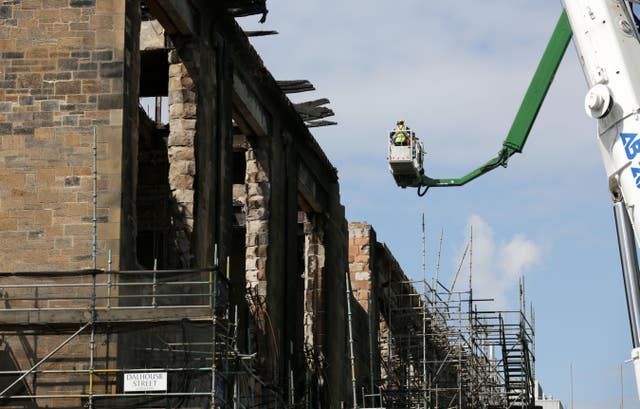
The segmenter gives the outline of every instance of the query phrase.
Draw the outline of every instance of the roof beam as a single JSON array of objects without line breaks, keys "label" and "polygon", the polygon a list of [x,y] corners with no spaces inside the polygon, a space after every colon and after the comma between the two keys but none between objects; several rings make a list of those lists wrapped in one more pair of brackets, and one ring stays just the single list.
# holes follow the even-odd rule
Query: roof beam
[{"label": "roof beam", "polygon": [[321,99],[315,100],[302,103],[294,104],[296,110],[304,121],[309,121],[321,119],[335,115],[334,111],[329,108],[321,106],[327,104],[330,102],[326,97]]},{"label": "roof beam", "polygon": [[151,13],[155,16],[165,29],[168,34],[196,35],[196,31],[195,18],[192,10],[188,2],[183,0],[143,0],[148,7]]},{"label": "roof beam", "polygon": [[314,121],[306,122],[307,127],[309,128],[325,126],[330,126],[337,125],[337,122],[325,120],[316,120],[318,121]]},{"label": "roof beam", "polygon": [[255,31],[244,31],[248,38],[249,37],[255,37],[264,36],[275,35],[279,34],[278,31],[270,30],[259,30]]},{"label": "roof beam", "polygon": [[315,87],[311,83],[310,81],[306,80],[287,80],[283,81],[276,81],[281,90],[286,94],[293,93],[297,93],[309,91],[314,91]]}]

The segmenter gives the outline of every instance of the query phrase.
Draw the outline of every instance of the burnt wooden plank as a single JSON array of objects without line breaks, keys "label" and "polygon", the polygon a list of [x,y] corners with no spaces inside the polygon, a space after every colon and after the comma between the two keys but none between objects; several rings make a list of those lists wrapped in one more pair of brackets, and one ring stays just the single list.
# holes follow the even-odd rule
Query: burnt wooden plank
[{"label": "burnt wooden plank", "polygon": [[337,122],[325,120],[319,120],[315,121],[307,122],[306,124],[308,128],[318,127],[325,126],[330,126],[337,125]]},{"label": "burnt wooden plank", "polygon": [[310,110],[320,106],[323,105],[330,103],[330,100],[326,98],[323,98],[315,100],[299,103],[294,104],[295,107],[297,111],[301,111]]},{"label": "burnt wooden plank", "polygon": [[282,81],[276,81],[279,87],[285,94],[292,93],[297,93],[310,91],[314,91],[315,87],[311,83],[310,81],[306,80],[286,80]]},{"label": "burnt wooden plank", "polygon": [[279,34],[278,31],[270,30],[258,30],[254,31],[245,31],[245,34],[249,37],[255,37],[264,36],[275,35]]},{"label": "burnt wooden plank", "polygon": [[328,117],[335,115],[334,111],[329,108],[322,106],[331,102],[325,98],[321,99],[315,100],[297,104],[293,104],[296,110],[300,116],[304,121],[310,121],[322,119]]}]

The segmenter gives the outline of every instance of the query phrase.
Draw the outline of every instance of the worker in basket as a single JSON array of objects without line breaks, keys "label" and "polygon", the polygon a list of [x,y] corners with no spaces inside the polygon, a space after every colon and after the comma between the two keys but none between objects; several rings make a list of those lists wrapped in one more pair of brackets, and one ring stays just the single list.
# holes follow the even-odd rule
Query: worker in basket
[{"label": "worker in basket", "polygon": [[392,135],[393,135],[393,140],[394,145],[399,146],[405,146],[410,144],[410,129],[405,124],[404,118],[396,122],[397,123]]}]

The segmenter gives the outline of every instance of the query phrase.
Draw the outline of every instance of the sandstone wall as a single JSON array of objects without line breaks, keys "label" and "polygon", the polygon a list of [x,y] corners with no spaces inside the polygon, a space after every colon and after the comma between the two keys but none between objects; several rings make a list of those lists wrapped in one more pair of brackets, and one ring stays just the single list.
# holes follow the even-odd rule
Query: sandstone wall
[{"label": "sandstone wall", "polygon": [[26,0],[2,2],[0,9],[0,174],[2,181],[0,185],[0,271],[68,270],[92,267],[92,149],[94,128],[98,138],[98,235],[99,265],[106,266],[106,250],[111,248],[118,266],[122,195],[125,52],[125,0]]}]

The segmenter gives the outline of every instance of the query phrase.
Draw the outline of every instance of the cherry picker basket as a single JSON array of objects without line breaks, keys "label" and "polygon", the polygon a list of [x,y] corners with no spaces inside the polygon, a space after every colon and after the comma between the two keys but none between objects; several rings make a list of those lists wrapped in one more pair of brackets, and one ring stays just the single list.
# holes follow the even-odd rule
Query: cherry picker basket
[{"label": "cherry picker basket", "polygon": [[417,177],[423,174],[423,160],[424,150],[422,142],[416,137],[414,132],[409,130],[403,131],[407,136],[404,144],[396,144],[396,135],[398,131],[393,130],[389,132],[388,147],[388,157],[389,169],[394,177]]}]

